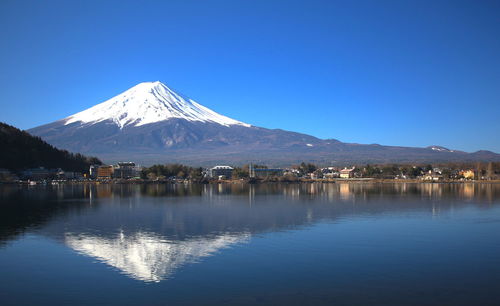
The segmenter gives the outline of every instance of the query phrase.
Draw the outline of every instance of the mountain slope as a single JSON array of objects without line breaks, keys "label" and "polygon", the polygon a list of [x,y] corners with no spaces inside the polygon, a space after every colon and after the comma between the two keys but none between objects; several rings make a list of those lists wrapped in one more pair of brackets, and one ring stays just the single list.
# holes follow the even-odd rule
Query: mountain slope
[{"label": "mountain slope", "polygon": [[86,172],[91,164],[100,164],[101,162],[95,158],[89,158],[79,154],[73,154],[64,150],[60,150],[50,145],[38,137],[33,136],[12,126],[8,125],[4,123],[0,123],[0,159],[0,168],[4,168],[15,171],[24,169],[37,167],[54,168],[61,168],[65,170],[72,171]]},{"label": "mountain slope", "polygon": [[180,162],[196,164],[260,162],[281,165],[305,161],[333,164],[356,163],[459,161],[490,160],[500,160],[500,154],[486,151],[471,154],[447,149],[439,146],[433,146],[426,148],[415,148],[391,146],[351,144],[332,139],[324,140],[308,135],[276,129],[269,129],[253,126],[221,115],[187,98],[180,96],[159,81],[139,84],[119,95],[93,107],[64,119],[29,130],[30,133],[41,137],[53,145],[73,151],[97,155],[109,162],[121,160],[132,160],[147,164],[162,162]]},{"label": "mountain slope", "polygon": [[86,124],[92,124],[109,120],[113,121],[118,127],[122,128],[126,126],[140,126],[176,118],[194,122],[214,123],[226,126],[237,125],[245,126],[249,127],[250,125],[240,122],[219,114],[201,105],[190,99],[181,96],[160,82],[158,81],[141,83],[109,100],[64,119],[66,125],[76,122]]}]

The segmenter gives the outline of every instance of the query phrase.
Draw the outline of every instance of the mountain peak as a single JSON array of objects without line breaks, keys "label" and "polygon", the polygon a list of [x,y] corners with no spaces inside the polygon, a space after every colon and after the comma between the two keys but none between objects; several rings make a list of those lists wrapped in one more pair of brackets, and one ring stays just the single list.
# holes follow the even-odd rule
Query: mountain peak
[{"label": "mountain peak", "polygon": [[136,85],[129,89],[137,88],[135,87],[141,88],[145,88],[143,89],[150,88],[158,88],[162,87],[167,88],[169,87],[163,83],[162,82],[158,80],[159,81],[147,82],[142,82]]},{"label": "mountain peak", "polygon": [[91,124],[108,120],[112,121],[121,128],[129,125],[138,126],[167,120],[175,118],[201,122],[214,123],[226,126],[235,125],[250,126],[250,125],[227,117],[217,113],[203,106],[188,98],[178,94],[160,81],[153,82],[143,82],[112,98],[95,106],[64,119],[66,125],[77,122],[84,124]]}]

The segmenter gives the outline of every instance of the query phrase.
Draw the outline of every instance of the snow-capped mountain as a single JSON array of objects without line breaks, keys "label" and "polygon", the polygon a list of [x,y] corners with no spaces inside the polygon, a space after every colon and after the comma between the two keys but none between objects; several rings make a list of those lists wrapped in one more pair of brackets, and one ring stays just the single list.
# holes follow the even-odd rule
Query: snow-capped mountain
[{"label": "snow-capped mountain", "polygon": [[250,125],[227,117],[219,114],[197,103],[174,92],[163,83],[158,81],[154,82],[147,82],[141,83],[118,95],[102,103],[64,119],[66,125],[73,123],[92,124],[108,120],[112,121],[121,128],[128,126],[139,126],[163,121],[175,118],[189,121],[211,123],[215,123],[226,126],[237,125],[249,127]]},{"label": "snow-capped mountain", "polygon": [[[334,139],[321,139],[308,135],[277,129],[268,129],[254,126],[222,115],[188,98],[178,94],[159,81],[141,83],[118,95],[93,107],[55,122],[27,130],[32,134],[40,137],[56,147],[99,157],[106,162],[115,162],[121,160],[132,160],[146,165],[155,163],[178,162],[200,165],[219,163],[241,164],[250,162],[283,165],[305,161],[327,164],[406,162],[500,160],[500,155],[489,151],[481,151],[470,153],[447,149],[439,146],[421,148],[344,143]],[[300,124],[300,119],[289,118]]]}]

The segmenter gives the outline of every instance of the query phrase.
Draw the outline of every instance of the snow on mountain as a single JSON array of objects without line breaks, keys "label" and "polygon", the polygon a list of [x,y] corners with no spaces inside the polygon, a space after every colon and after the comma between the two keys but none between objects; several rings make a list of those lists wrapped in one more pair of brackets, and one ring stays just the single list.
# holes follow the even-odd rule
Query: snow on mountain
[{"label": "snow on mountain", "polygon": [[156,163],[175,162],[210,166],[221,163],[225,164],[266,163],[278,166],[294,164],[302,162],[314,162],[319,164],[374,163],[401,163],[484,160],[493,161],[500,160],[500,155],[492,152],[482,152],[468,153],[435,146],[424,148],[355,144],[345,143],[332,139],[323,140],[313,136],[279,129],[269,129],[251,125],[226,117],[176,93],[160,82],[148,82],[139,84],[111,99],[67,118],[30,129],[28,132],[41,138],[56,147],[74,152],[97,156],[110,163],[122,160],[132,160],[147,165]]},{"label": "snow on mountain", "polygon": [[190,121],[216,123],[225,126],[237,125],[250,127],[250,125],[230,118],[217,113],[195,102],[176,93],[161,82],[157,81],[155,82],[147,82],[141,83],[118,95],[102,103],[64,119],[66,125],[77,122],[85,124],[90,124],[110,120],[116,123],[121,129],[126,126],[139,126],[167,120],[174,118],[184,119]]},{"label": "snow on mountain", "polygon": [[434,151],[443,152],[454,152],[454,151],[444,147],[440,146],[434,146],[436,145],[432,146],[426,147]]}]

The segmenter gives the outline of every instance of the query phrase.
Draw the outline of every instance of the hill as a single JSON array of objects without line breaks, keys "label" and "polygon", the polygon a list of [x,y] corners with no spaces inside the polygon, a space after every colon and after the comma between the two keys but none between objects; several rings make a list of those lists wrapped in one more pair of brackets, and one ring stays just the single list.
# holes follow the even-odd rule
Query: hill
[{"label": "hill", "polygon": [[17,171],[29,168],[41,167],[50,168],[61,168],[68,171],[86,172],[91,164],[101,164],[100,160],[94,157],[87,157],[78,153],[74,154],[67,151],[58,149],[42,140],[41,138],[33,136],[26,132],[4,123],[0,123],[0,168],[4,168],[13,171]]}]

